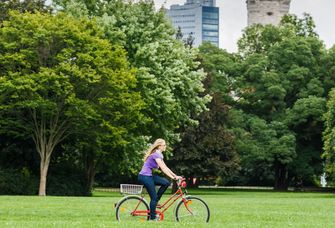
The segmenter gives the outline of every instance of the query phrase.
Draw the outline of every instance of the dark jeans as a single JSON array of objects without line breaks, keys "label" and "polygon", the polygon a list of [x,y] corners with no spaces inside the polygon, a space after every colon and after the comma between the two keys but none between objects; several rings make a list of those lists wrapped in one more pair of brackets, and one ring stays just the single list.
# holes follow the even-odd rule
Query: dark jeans
[{"label": "dark jeans", "polygon": [[[150,219],[155,219],[156,217],[156,212],[155,214],[157,204],[163,194],[170,185],[170,182],[165,178],[161,177],[157,175],[149,176],[145,176],[140,174],[138,177],[138,181],[145,186],[150,197]],[[155,184],[161,186],[156,194]]]}]

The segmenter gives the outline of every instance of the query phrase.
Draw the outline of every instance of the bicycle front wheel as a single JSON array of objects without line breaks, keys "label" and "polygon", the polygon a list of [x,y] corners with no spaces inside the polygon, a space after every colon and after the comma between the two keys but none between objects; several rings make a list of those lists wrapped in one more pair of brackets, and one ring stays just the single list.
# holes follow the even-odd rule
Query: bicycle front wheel
[{"label": "bicycle front wheel", "polygon": [[149,207],[146,201],[142,198],[138,196],[127,196],[129,197],[125,197],[120,203],[119,202],[116,208],[116,219],[119,221],[144,221],[149,220]]},{"label": "bicycle front wheel", "polygon": [[187,196],[183,202],[183,200],[179,202],[176,208],[176,212],[175,217],[176,215],[176,220],[180,222],[191,222],[198,223],[209,222],[210,216],[210,211],[207,204],[201,199],[197,197],[191,196]]}]

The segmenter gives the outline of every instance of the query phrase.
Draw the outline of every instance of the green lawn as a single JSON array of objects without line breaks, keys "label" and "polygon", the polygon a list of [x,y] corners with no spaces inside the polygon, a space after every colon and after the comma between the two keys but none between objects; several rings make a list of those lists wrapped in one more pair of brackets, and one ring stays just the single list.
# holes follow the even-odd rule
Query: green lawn
[{"label": "green lawn", "polygon": [[311,227],[335,227],[335,194],[327,193],[264,192],[248,191],[206,191],[203,190],[192,192],[192,195],[197,195],[205,200],[209,205],[211,212],[210,226],[203,224],[182,224],[174,221],[173,212],[173,207],[165,215],[165,220],[161,222],[118,223],[115,219],[115,213],[114,204],[121,196],[115,193],[105,193],[99,192],[95,193],[94,197],[55,197],[49,196],[45,197],[31,196],[0,196],[0,227],[132,227],[196,227]]}]

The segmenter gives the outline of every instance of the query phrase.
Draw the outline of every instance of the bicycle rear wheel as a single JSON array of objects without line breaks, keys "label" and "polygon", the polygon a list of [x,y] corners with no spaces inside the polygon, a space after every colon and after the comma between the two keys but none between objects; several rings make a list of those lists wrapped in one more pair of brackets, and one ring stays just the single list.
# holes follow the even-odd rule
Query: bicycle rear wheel
[{"label": "bicycle rear wheel", "polygon": [[138,196],[127,196],[119,203],[118,204],[116,208],[116,219],[119,221],[144,221],[149,220],[149,207],[146,201],[142,198]]},{"label": "bicycle rear wheel", "polygon": [[180,201],[177,206],[175,215],[178,222],[185,222],[200,223],[209,222],[210,216],[210,212],[207,204],[201,199],[197,197],[192,196],[188,196],[187,195],[185,203],[184,201]]}]

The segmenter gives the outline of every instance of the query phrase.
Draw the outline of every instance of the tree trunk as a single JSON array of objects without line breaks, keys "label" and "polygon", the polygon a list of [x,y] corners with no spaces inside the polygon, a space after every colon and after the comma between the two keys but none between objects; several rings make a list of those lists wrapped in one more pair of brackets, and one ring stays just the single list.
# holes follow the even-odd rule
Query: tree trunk
[{"label": "tree trunk", "polygon": [[46,188],[47,176],[50,160],[51,154],[53,150],[53,147],[48,146],[47,144],[43,143],[45,141],[41,140],[40,139],[40,143],[37,147],[37,151],[39,152],[41,160],[40,163],[40,177],[39,192],[39,196],[46,196]]},{"label": "tree trunk", "polygon": [[67,120],[59,121],[60,114],[60,110],[56,111],[53,116],[45,116],[43,112],[33,109],[29,111],[34,124],[33,135],[32,137],[35,143],[36,149],[41,158],[40,167],[40,184],[38,192],[38,196],[46,196],[46,191],[47,177],[50,161],[51,155],[56,145],[69,135],[66,133],[69,128]]},{"label": "tree trunk", "polygon": [[275,190],[279,190],[286,191],[288,188],[288,172],[285,165],[278,163],[275,166],[275,184],[274,188]]},{"label": "tree trunk", "polygon": [[39,192],[39,196],[46,196],[46,185],[47,175],[49,164],[49,162],[42,162],[41,160],[40,169],[40,177]]},{"label": "tree trunk", "polygon": [[90,195],[92,194],[93,184],[94,184],[95,170],[94,152],[92,151],[91,151],[86,154],[85,163],[85,179],[86,183],[85,184],[85,195]]},{"label": "tree trunk", "polygon": [[51,117],[48,121],[49,122],[47,125],[47,118],[43,117],[43,113],[38,117],[36,110],[31,110],[30,114],[34,122],[34,130],[33,139],[35,143],[36,149],[39,154],[41,159],[40,164],[40,177],[39,192],[39,196],[46,196],[46,188],[47,176],[51,155],[56,145],[65,138],[66,138],[68,134],[65,134],[69,127],[66,120],[59,122],[59,113],[55,113],[55,116]]},{"label": "tree trunk", "polygon": [[41,159],[40,164],[40,177],[39,192],[39,196],[46,196],[46,189],[47,175],[51,157],[51,155],[56,144],[51,142],[49,139],[47,144],[46,136],[43,132],[41,135],[40,133],[40,138],[35,139],[36,144],[36,148],[39,154]]}]

